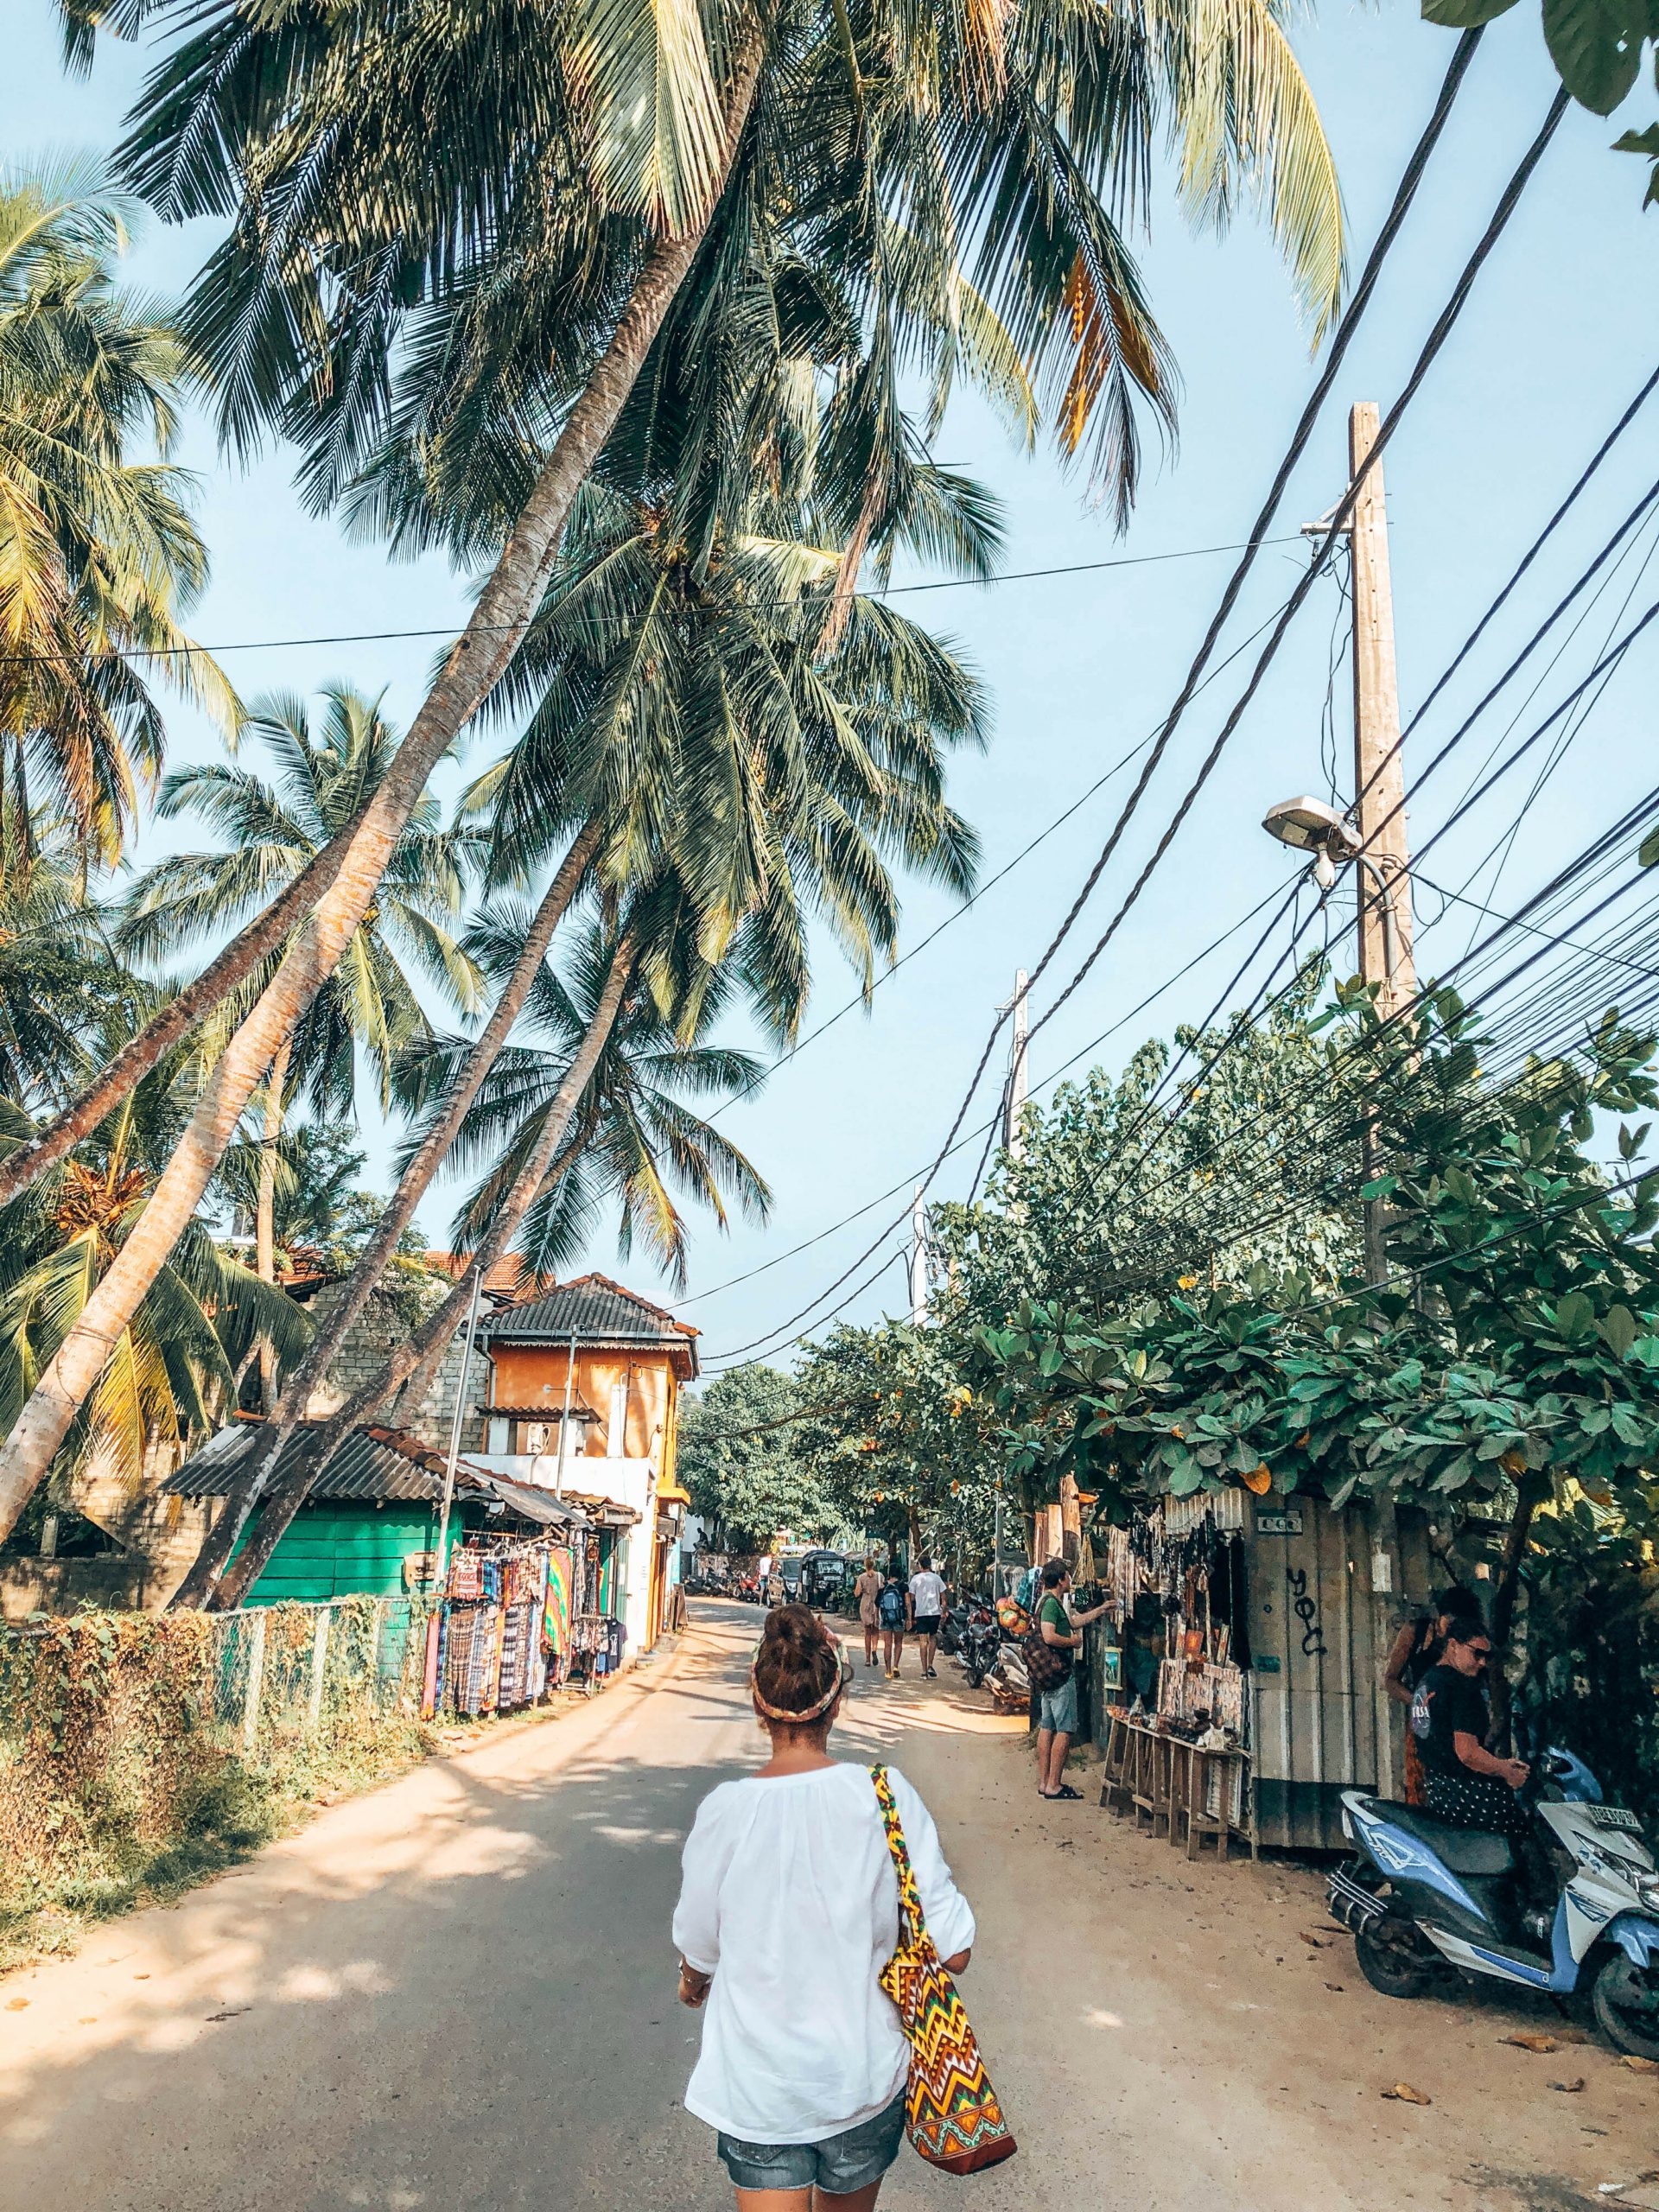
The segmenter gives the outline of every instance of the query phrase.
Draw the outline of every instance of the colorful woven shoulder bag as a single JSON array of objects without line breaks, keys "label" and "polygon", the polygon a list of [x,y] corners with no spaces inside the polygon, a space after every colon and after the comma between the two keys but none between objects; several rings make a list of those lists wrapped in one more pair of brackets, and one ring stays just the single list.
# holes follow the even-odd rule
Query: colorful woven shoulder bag
[{"label": "colorful woven shoulder bag", "polygon": [[879,1976],[880,1986],[895,2004],[911,2052],[906,2095],[907,2134],[915,2150],[929,2164],[963,2176],[998,2164],[1013,2156],[1017,2147],[990,2082],[965,2006],[926,1929],[922,1904],[887,1770],[878,1765],[870,1769],[899,1884],[899,1933],[898,1948]]}]

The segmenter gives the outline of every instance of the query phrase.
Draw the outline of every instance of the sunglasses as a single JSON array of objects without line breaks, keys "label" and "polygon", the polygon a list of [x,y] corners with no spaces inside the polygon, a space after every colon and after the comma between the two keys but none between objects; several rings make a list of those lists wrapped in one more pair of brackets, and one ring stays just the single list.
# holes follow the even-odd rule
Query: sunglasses
[{"label": "sunglasses", "polygon": [[1466,1646],[1471,1654],[1479,1662],[1484,1663],[1491,1656],[1491,1648],[1488,1646]]}]

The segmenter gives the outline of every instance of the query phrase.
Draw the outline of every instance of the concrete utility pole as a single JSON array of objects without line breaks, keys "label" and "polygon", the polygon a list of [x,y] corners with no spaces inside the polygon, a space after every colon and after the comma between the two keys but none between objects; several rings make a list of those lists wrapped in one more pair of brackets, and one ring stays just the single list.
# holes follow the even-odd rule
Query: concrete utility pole
[{"label": "concrete utility pole", "polygon": [[1017,971],[1012,1005],[1012,1046],[1009,1077],[1005,1102],[1003,1136],[1004,1150],[1017,1165],[1023,1156],[1023,1141],[1020,1130],[1020,1116],[1028,1096],[1028,974],[1023,969]]},{"label": "concrete utility pole", "polygon": [[913,1326],[921,1327],[927,1320],[928,1293],[926,1240],[926,1221],[923,1185],[917,1185],[912,1208],[910,1263],[911,1319]]},{"label": "concrete utility pole", "polygon": [[[1356,828],[1365,850],[1358,864],[1359,963],[1363,979],[1378,983],[1378,1013],[1389,1015],[1413,995],[1416,988],[1403,766],[1384,484],[1381,461],[1367,470],[1351,518],[1353,658],[1355,715]],[[1376,403],[1359,403],[1350,410],[1350,479],[1357,478],[1376,439],[1380,414]]]}]

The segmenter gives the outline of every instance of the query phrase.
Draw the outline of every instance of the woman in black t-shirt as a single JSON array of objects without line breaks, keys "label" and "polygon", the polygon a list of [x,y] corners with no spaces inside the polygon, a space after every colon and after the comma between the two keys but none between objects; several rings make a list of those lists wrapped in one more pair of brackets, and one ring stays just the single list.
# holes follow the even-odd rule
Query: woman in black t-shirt
[{"label": "woman in black t-shirt", "polygon": [[1498,1758],[1484,1748],[1490,1726],[1487,1701],[1478,1680],[1491,1656],[1490,1638],[1478,1620],[1454,1620],[1446,1629],[1440,1662],[1424,1674],[1413,1699],[1410,1724],[1425,1773],[1427,1810],[1450,1824],[1503,1834],[1517,1843],[1528,1840],[1532,1823],[1516,1796],[1530,1772],[1522,1762]]},{"label": "woman in black t-shirt", "polygon": [[[1389,1699],[1410,1709],[1417,1691],[1429,1669],[1440,1663],[1446,1630],[1452,1619],[1478,1620],[1481,1611],[1478,1596],[1462,1586],[1452,1586],[1435,1594],[1429,1613],[1403,1624],[1396,1636],[1385,1668],[1384,1688]],[[1426,1779],[1415,1735],[1408,1726],[1405,1743],[1404,1782],[1406,1803],[1421,1808],[1427,1806]]]}]

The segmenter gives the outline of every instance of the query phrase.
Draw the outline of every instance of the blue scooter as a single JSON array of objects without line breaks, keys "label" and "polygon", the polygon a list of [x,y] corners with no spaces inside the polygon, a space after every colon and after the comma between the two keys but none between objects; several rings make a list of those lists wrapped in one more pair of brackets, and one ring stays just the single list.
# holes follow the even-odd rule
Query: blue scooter
[{"label": "blue scooter", "polygon": [[1659,1874],[1635,1814],[1604,1802],[1600,1785],[1586,1766],[1570,1753],[1551,1749],[1537,1763],[1528,1796],[1546,1840],[1573,1864],[1552,1913],[1524,1908],[1512,1846],[1501,1835],[1454,1827],[1413,1808],[1352,1790],[1343,1792],[1343,1825],[1357,1853],[1329,1877],[1331,1912],[1355,1935],[1358,1967],[1375,1989],[1403,1999],[1423,1994],[1447,1967],[1562,1997],[1588,1990],[1598,2024],[1620,2051],[1659,2061]]}]

